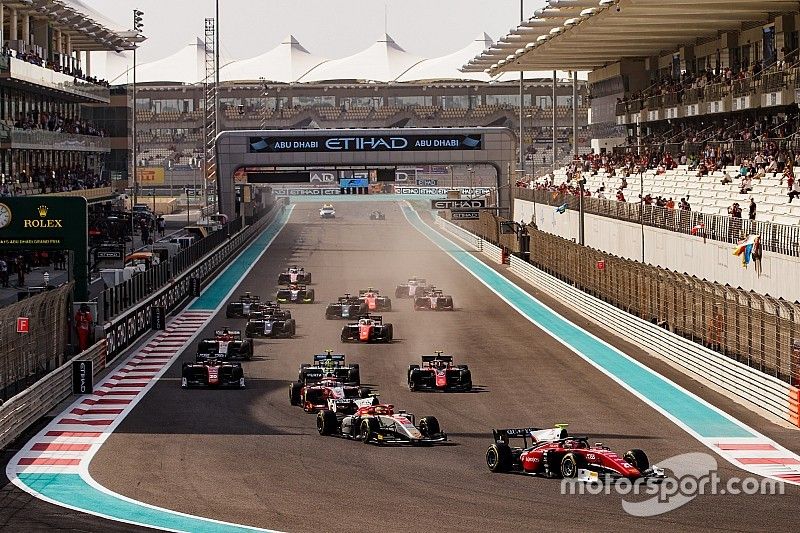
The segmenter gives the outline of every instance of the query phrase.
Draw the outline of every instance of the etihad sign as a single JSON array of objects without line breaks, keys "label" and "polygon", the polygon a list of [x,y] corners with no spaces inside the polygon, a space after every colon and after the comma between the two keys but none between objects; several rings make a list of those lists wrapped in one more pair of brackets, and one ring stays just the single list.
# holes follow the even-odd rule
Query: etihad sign
[{"label": "etihad sign", "polygon": [[23,227],[26,228],[42,229],[55,228],[63,228],[62,219],[48,219],[47,216],[49,209],[46,205],[40,205],[37,209],[39,217],[38,219],[23,219]]}]

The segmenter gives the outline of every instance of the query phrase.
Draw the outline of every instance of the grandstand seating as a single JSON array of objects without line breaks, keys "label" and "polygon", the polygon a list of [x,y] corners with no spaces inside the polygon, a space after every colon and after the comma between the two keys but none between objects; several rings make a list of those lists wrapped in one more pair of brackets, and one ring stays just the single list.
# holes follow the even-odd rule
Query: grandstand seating
[{"label": "grandstand seating", "polygon": [[[768,174],[761,181],[753,179],[753,190],[741,195],[738,174],[739,167],[730,167],[702,177],[697,177],[696,171],[690,171],[687,166],[680,166],[674,170],[668,170],[664,175],[657,175],[654,169],[643,174],[643,189],[645,195],[660,196],[673,199],[677,205],[680,199],[687,196],[693,211],[725,215],[732,204],[737,201],[742,208],[746,217],[750,196],[754,199],[757,205],[757,220],[793,225],[800,223],[800,202],[788,204],[786,183],[780,184],[780,174]],[[586,189],[592,192],[595,197],[599,188],[605,185],[605,198],[615,199],[616,191],[621,185],[621,176],[609,176],[602,168],[596,175],[581,174],[587,178]],[[627,202],[639,203],[639,174],[627,178],[628,186],[623,192]],[[555,184],[567,181],[566,167],[555,171]],[[732,182],[726,184],[720,183],[726,173],[732,177]],[[800,173],[800,167],[796,167],[795,174]]]}]

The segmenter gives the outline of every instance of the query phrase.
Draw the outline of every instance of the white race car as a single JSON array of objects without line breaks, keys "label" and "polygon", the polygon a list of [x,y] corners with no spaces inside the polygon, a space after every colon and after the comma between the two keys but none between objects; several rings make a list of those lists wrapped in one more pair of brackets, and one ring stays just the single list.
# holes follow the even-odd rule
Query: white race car
[{"label": "white race car", "polygon": [[359,399],[328,399],[328,408],[319,412],[317,418],[317,427],[319,434],[325,436],[332,435],[374,444],[397,444],[428,445],[446,442],[447,436],[441,430],[437,418],[430,416],[421,418],[416,424],[414,415],[401,410],[395,412],[393,405],[379,404],[377,397]]},{"label": "white race car", "polygon": [[335,218],[335,210],[332,204],[324,204],[321,208],[319,212],[320,218]]}]

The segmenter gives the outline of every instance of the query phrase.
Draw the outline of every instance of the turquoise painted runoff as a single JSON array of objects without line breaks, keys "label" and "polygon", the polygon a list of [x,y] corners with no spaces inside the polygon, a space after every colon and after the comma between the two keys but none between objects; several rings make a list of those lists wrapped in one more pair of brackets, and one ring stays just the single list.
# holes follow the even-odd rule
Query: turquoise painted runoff
[{"label": "turquoise painted runoff", "polygon": [[213,311],[221,304],[232,287],[239,283],[247,271],[256,261],[265,248],[284,227],[292,211],[292,207],[283,210],[257,238],[241,253],[239,257],[235,260],[207,287],[203,291],[200,297],[188,306],[188,310],[206,310]]},{"label": "turquoise painted runoff", "polygon": [[674,417],[701,437],[710,438],[736,438],[756,436],[729,417],[709,407],[658,374],[648,371],[615,349],[599,341],[574,324],[563,318],[491,268],[423,222],[417,212],[406,206],[402,206],[403,211],[412,225],[441,247],[459,263],[494,289],[528,317],[536,321],[544,329],[609,373],[624,382],[639,394]]},{"label": "turquoise painted runoff", "polygon": [[149,507],[136,502],[132,502],[98,490],[85,482],[79,474],[24,474],[18,476],[22,482],[46,497],[66,505],[79,509],[87,509],[111,518],[159,528],[196,533],[237,533],[270,532],[273,531],[251,527],[217,522],[199,517],[188,516],[167,510]]}]

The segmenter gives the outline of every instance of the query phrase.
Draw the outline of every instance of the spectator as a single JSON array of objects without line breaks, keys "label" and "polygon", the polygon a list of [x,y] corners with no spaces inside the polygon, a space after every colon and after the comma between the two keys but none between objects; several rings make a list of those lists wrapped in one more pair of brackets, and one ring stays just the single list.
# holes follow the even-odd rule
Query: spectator
[{"label": "spectator", "polygon": [[24,257],[20,255],[17,258],[15,262],[15,266],[18,278],[17,283],[18,288],[25,288],[25,274],[27,266],[26,266]]},{"label": "spectator", "polygon": [[757,207],[753,197],[750,198],[749,211],[749,220],[755,220],[756,218],[756,209]]},{"label": "spectator", "polygon": [[674,209],[675,207],[675,203],[673,199],[673,198],[670,197],[665,206],[668,209]]},{"label": "spectator", "polygon": [[732,206],[728,208],[728,213],[732,218],[736,218],[741,219],[742,217],[742,210],[738,202],[734,202]]},{"label": "spectator", "polygon": [[742,179],[740,187],[740,194],[746,194],[751,191],[752,191],[752,178],[748,176],[746,176]]},{"label": "spectator", "polygon": [[5,288],[9,287],[8,283],[9,277],[8,269],[8,265],[4,258],[0,258],[0,284]]},{"label": "spectator", "polygon": [[794,197],[800,196],[800,182],[793,180],[792,186],[788,193],[789,199],[789,203],[791,203]]},{"label": "spectator", "polygon": [[149,225],[146,221],[142,221],[140,225],[142,245],[146,245],[150,243],[150,230]]},{"label": "spectator", "polygon": [[165,234],[166,224],[164,217],[160,215],[157,220],[157,222],[159,237],[163,238]]}]

